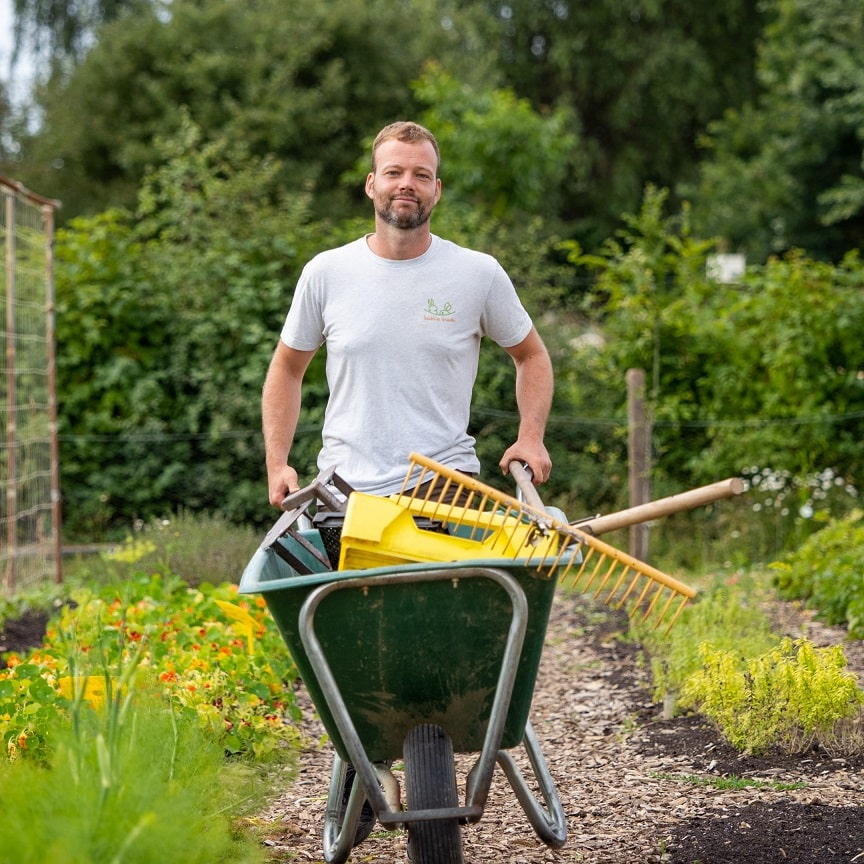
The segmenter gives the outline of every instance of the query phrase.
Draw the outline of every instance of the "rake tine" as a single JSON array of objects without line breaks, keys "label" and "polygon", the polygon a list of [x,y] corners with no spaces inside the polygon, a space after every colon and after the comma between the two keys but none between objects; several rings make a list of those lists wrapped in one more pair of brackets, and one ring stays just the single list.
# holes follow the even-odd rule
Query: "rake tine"
[{"label": "rake tine", "polygon": [[[574,582],[572,587],[576,588],[580,581],[587,577],[587,582],[580,588],[583,592],[587,592],[594,580],[604,560],[604,556],[600,555],[598,559],[592,563],[593,569],[589,573],[588,565],[591,560],[591,554],[586,556]],[[592,554],[595,550],[591,549],[590,551]]]},{"label": "rake tine", "polygon": [[422,488],[423,479],[430,470],[427,466],[418,466],[418,463],[412,459],[401,490],[400,495],[405,494],[410,482],[411,473],[415,467],[420,467],[421,471],[415,483],[412,491],[409,496],[413,501],[416,497],[416,493]]},{"label": "rake tine", "polygon": [[675,593],[670,593],[668,598],[659,615],[655,623],[654,628],[656,630],[662,622],[670,607],[675,597]]},{"label": "rake tine", "polygon": [[[559,578],[562,583],[565,580],[576,563],[579,563],[581,568],[582,562],[575,562],[576,555],[574,551],[564,569],[563,573],[559,574]],[[551,577],[556,567],[560,566],[560,562],[567,548],[570,538],[566,538],[565,542],[557,559],[550,568],[549,575]],[[589,548],[587,555],[591,554],[592,550]],[[578,581],[578,570],[577,576],[575,581]]]},{"label": "rake tine", "polygon": [[599,586],[593,594],[594,598],[597,598],[609,580],[614,571],[617,566],[618,562],[612,559],[612,562],[604,577],[602,579]]},{"label": "rake tine", "polygon": [[639,578],[643,575],[637,571],[626,591],[622,597],[616,608],[619,609],[623,607],[631,593],[638,583]]},{"label": "rake tine", "polygon": [[606,597],[605,602],[608,606],[619,589],[625,578],[630,571],[630,566],[625,564],[624,565],[620,575],[615,585]]},{"label": "rake tine", "polygon": [[[511,545],[519,549],[515,541],[515,537],[520,525],[518,510],[515,516],[511,516],[514,512],[513,508],[508,506],[500,517],[500,522],[497,528],[493,531],[492,527],[495,520],[498,515],[493,509],[488,512],[489,522],[489,530],[494,532],[493,547],[503,536],[505,545]],[[511,523],[508,529],[508,521]]]},{"label": "rake tine", "polygon": [[479,515],[474,526],[474,530],[479,531],[482,527],[482,531],[493,535],[496,530],[494,526],[494,517],[495,515],[494,504],[488,495],[484,494],[477,509]]},{"label": "rake tine", "polygon": [[452,478],[447,478],[444,485],[439,494],[436,509],[437,516],[437,507],[447,507],[446,515],[443,517],[445,521],[449,521],[453,513],[462,488],[461,484],[457,484],[456,489],[450,500],[449,504],[445,503],[452,484]]},{"label": "rake tine", "polygon": [[681,613],[687,604],[689,599],[685,596],[682,596],[679,601],[679,604],[672,617],[672,619],[664,632],[667,636],[672,627],[676,622]]},{"label": "rake tine", "polygon": [[[551,544],[546,543],[536,569],[538,572],[543,568],[550,556]],[[555,555],[555,559],[549,567],[550,575],[552,570],[554,570],[560,560],[563,553],[563,549],[559,549]],[[558,545],[560,547],[566,544],[559,542]]]},{"label": "rake tine", "polygon": [[646,621],[652,613],[665,587],[661,585],[657,589],[657,590],[653,596],[648,608],[642,618],[642,622]]},{"label": "rake tine", "polygon": [[[582,588],[583,592],[587,592],[590,588],[596,577],[606,558],[606,556],[601,554],[595,565],[593,570],[590,575],[587,582]],[[584,571],[584,567],[581,569]]]},{"label": "rake tine", "polygon": [[652,585],[651,579],[646,579],[646,583],[633,607],[633,610],[630,617],[633,617],[642,605]]}]

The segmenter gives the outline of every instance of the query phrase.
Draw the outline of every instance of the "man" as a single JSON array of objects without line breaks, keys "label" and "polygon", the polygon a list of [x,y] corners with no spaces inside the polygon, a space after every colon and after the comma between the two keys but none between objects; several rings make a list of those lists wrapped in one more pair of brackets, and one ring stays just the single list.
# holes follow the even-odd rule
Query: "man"
[{"label": "man", "polygon": [[288,460],[301,408],[301,387],[305,371],[318,347],[327,345],[326,373],[330,392],[323,429],[318,469],[333,468],[353,489],[383,496],[401,489],[412,450],[467,474],[480,470],[473,439],[467,431],[481,338],[488,335],[509,354],[516,367],[516,396],[520,419],[517,440],[504,452],[499,463],[505,474],[514,459],[528,465],[537,484],[547,480],[552,464],[543,440],[552,397],[553,375],[548,353],[504,270],[493,257],[460,247],[431,234],[430,216],[441,195],[438,145],[432,133],[416,123],[398,122],[383,128],[375,140],[365,190],[375,207],[374,233],[314,257],[304,268],[267,374],[262,397],[262,416],[270,502],[278,508],[286,495],[299,489],[298,473]]}]

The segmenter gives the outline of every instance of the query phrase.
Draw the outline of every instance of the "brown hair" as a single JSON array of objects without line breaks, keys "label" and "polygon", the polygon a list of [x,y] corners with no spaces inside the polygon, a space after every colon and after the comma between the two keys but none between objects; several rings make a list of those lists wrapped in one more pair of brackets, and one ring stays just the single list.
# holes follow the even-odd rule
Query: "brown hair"
[{"label": "brown hair", "polygon": [[372,171],[376,171],[376,153],[380,145],[389,140],[397,140],[403,142],[429,142],[434,149],[438,163],[440,169],[440,151],[434,135],[427,129],[421,125],[410,121],[398,121],[384,127],[375,138],[372,148]]}]

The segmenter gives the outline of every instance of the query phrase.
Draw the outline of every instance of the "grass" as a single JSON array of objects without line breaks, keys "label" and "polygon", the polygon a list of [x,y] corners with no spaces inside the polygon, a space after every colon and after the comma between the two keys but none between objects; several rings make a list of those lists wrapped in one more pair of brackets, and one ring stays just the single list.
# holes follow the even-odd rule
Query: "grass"
[{"label": "grass", "polygon": [[237,526],[217,516],[183,513],[173,517],[137,525],[124,542],[113,547],[112,555],[80,555],[69,558],[64,567],[66,581],[90,580],[102,583],[115,577],[123,568],[124,563],[134,563],[135,570],[179,577],[192,587],[203,581],[214,583],[229,582],[237,584],[249,560],[261,541],[259,534],[249,527]]},{"label": "grass", "polygon": [[262,539],[252,528],[234,525],[217,516],[182,513],[173,517],[135,526],[124,541],[106,548],[104,553],[75,554],[64,559],[62,584],[51,581],[30,585],[7,597],[0,593],[0,628],[5,620],[15,620],[29,611],[56,612],[74,588],[119,582],[136,572],[154,573],[179,577],[191,587],[206,581],[216,585],[225,582],[238,583],[247,563]]},{"label": "grass", "polygon": [[118,673],[123,686],[118,686],[111,701],[96,708],[78,698],[68,711],[55,714],[53,736],[56,743],[43,761],[24,758],[0,759],[0,798],[3,802],[0,839],[4,860],[28,864],[158,864],[162,862],[256,864],[264,859],[256,838],[238,828],[238,819],[259,809],[266,796],[265,774],[248,760],[226,760],[222,746],[192,715],[167,710],[157,690],[133,682],[135,663]]},{"label": "grass", "polygon": [[804,788],[808,785],[802,782],[788,783],[777,781],[764,781],[739,777],[735,775],[711,777],[707,777],[696,775],[673,775],[661,773],[654,773],[650,775],[656,779],[677,782],[702,787],[708,787],[720,790],[730,790],[734,791],[751,788],[760,789],[769,789],[775,791],[792,791]]}]

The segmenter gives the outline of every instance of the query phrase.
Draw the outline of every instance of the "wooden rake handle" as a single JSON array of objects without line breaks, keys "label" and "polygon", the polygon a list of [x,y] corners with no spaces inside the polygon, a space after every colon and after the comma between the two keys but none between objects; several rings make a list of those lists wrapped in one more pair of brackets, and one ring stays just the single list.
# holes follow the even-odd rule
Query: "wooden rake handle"
[{"label": "wooden rake handle", "polygon": [[[729,478],[714,483],[613,513],[571,523],[575,527],[597,536],[603,533],[646,522],[679,512],[693,509],[720,500],[741,494],[746,486],[740,478]],[[514,479],[525,503],[536,510],[544,511],[545,507],[533,484],[531,471],[521,462],[513,461],[508,465],[509,472]]]},{"label": "wooden rake handle", "polygon": [[607,515],[600,516],[573,524],[580,529],[596,535],[649,521],[675,513],[693,509],[713,502],[740,494],[744,491],[744,482],[739,478],[730,478],[721,481]]},{"label": "wooden rake handle", "polygon": [[530,470],[522,462],[516,461],[511,461],[508,466],[509,472],[514,479],[525,503],[536,510],[544,511],[545,507],[533,483],[533,476]]}]

